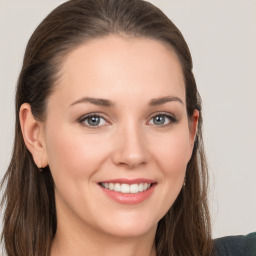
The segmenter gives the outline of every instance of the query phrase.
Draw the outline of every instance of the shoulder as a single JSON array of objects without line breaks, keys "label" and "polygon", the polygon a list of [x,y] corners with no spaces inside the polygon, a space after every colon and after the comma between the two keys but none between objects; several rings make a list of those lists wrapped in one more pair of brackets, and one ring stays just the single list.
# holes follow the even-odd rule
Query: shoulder
[{"label": "shoulder", "polygon": [[214,245],[215,255],[218,256],[256,256],[256,232],[255,232],[244,236],[243,235],[235,236],[230,236],[219,238],[214,240]]}]

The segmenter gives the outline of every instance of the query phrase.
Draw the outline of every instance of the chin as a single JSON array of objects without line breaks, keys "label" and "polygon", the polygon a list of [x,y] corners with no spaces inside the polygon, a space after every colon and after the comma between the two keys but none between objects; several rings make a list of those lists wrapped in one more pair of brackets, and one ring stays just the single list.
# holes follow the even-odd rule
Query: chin
[{"label": "chin", "polygon": [[155,232],[157,227],[158,222],[156,220],[156,222],[151,219],[150,220],[146,218],[144,217],[146,216],[135,216],[132,219],[130,215],[126,217],[122,216],[124,218],[119,218],[113,217],[112,222],[102,223],[102,229],[104,229],[104,232],[109,234],[110,235],[118,237],[131,237],[129,238],[135,237],[139,237],[147,234],[153,232]]},{"label": "chin", "polygon": [[143,228],[136,226],[138,227],[120,227],[120,226],[107,231],[107,234],[113,236],[121,238],[132,238],[141,237],[146,235],[152,232],[156,233],[155,232],[157,227],[157,225],[154,227],[147,228]]}]

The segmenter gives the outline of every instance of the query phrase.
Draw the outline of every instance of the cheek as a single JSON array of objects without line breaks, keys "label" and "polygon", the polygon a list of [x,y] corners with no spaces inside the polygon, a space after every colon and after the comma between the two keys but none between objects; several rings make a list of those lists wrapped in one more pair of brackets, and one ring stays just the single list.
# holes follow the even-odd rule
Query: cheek
[{"label": "cheek", "polygon": [[[168,134],[163,134],[157,138],[159,139],[153,141],[151,149],[151,156],[154,157],[153,160],[156,165],[156,169],[159,170],[159,187],[155,187],[161,196],[158,196],[157,201],[159,208],[155,209],[158,220],[162,218],[166,213],[170,209],[177,198],[182,188],[184,180],[186,170],[187,162],[187,157],[189,150],[189,133],[186,127],[179,127]],[[153,148],[153,144],[156,145]]]},{"label": "cheek", "polygon": [[47,137],[48,141],[47,146],[47,150],[49,165],[51,169],[53,176],[59,174],[64,175],[68,175],[74,179],[78,179],[84,176],[90,176],[97,170],[104,158],[106,154],[106,150],[104,149],[103,145],[99,144],[98,140],[92,138],[88,139],[86,135],[80,134],[69,129],[64,127],[65,128],[59,129],[57,131],[51,130]]},{"label": "cheek", "polygon": [[177,128],[177,132],[169,135],[171,136],[165,136],[161,141],[161,138],[158,138],[158,146],[153,149],[155,153],[151,154],[155,156],[156,162],[160,165],[162,170],[164,171],[166,175],[178,175],[183,174],[186,168],[188,160],[187,160],[190,153],[189,132],[185,130],[178,130]]},{"label": "cheek", "polygon": [[[55,185],[56,204],[58,209],[63,209],[65,213],[67,208],[69,212],[75,210],[79,215],[87,218],[90,214],[88,209],[87,202],[93,209],[94,205],[90,200],[97,191],[94,186],[96,177],[95,173],[99,171],[103,161],[105,161],[107,153],[106,148],[104,148],[104,143],[101,143],[92,136],[87,136],[83,133],[76,132],[68,127],[60,127],[60,129],[53,128],[47,137],[48,140],[47,149],[49,165]],[[83,214],[88,211],[87,215]]]}]

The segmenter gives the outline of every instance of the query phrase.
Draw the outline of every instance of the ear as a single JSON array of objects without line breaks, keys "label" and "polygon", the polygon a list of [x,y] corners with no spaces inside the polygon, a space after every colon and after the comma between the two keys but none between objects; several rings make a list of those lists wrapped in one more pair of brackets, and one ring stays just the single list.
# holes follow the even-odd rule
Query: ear
[{"label": "ear", "polygon": [[195,109],[192,116],[189,121],[189,125],[190,139],[189,143],[190,151],[189,157],[188,161],[189,161],[192,155],[193,150],[194,146],[195,139],[196,139],[198,123],[199,119],[199,115],[200,115],[199,111],[196,109]]},{"label": "ear", "polygon": [[46,152],[44,136],[43,124],[39,122],[36,121],[32,113],[30,104],[26,103],[25,103],[21,105],[19,115],[20,123],[24,141],[27,148],[29,150],[33,157],[35,163],[38,167],[39,168],[43,168],[47,166],[48,164],[47,156]]}]

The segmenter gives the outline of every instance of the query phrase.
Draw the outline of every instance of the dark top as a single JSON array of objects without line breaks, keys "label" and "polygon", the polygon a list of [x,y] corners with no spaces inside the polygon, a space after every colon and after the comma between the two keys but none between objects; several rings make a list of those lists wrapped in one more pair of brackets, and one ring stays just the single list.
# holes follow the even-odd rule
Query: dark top
[{"label": "dark top", "polygon": [[214,240],[215,255],[218,256],[256,256],[256,232],[243,236],[242,235],[236,236],[230,236],[219,238]]}]

